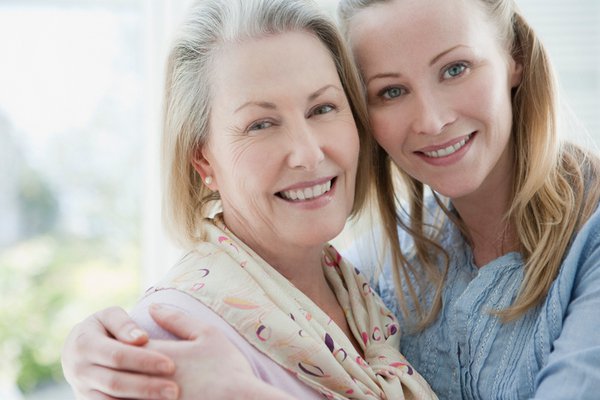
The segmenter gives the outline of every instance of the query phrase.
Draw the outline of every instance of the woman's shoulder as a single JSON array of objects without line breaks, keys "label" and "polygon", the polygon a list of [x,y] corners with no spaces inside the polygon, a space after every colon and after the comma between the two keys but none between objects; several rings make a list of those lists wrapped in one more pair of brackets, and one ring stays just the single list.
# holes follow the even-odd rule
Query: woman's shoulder
[{"label": "woman's shoulder", "polygon": [[595,211],[590,216],[573,238],[568,250],[565,255],[563,268],[571,266],[571,269],[579,273],[583,272],[582,269],[596,268],[600,267],[600,207],[596,207]]},{"label": "woman's shoulder", "polygon": [[230,341],[231,341],[250,363],[254,373],[259,379],[299,398],[320,398],[316,392],[295,378],[292,374],[255,348],[250,343],[222,318],[207,306],[200,301],[188,294],[176,289],[150,290],[134,307],[131,311],[131,317],[139,326],[147,331],[152,339],[164,339],[177,340],[177,338],[156,324],[149,313],[149,309],[152,304],[157,303],[178,309],[188,314],[190,318],[195,318],[207,325],[217,329]]},{"label": "woman's shoulder", "polygon": [[[547,298],[547,302],[553,302],[557,301],[563,306],[561,307],[566,313],[566,308],[573,298],[584,292],[590,288],[600,285],[600,208],[597,208],[572,239],[570,244],[564,256],[560,271]],[[555,309],[558,304],[554,304]]]}]

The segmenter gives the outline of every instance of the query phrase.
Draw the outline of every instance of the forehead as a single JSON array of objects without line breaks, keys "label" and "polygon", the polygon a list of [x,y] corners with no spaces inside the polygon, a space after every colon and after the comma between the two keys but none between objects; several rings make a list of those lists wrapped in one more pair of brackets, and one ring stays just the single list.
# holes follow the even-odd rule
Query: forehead
[{"label": "forehead", "polygon": [[353,50],[361,64],[373,60],[375,53],[404,58],[435,54],[457,44],[470,45],[487,45],[496,39],[495,29],[490,23],[478,1],[468,0],[396,0],[390,2],[378,3],[360,11],[350,20],[349,33]]},{"label": "forehead", "polygon": [[272,92],[285,92],[285,87],[289,90],[309,91],[320,85],[330,84],[334,81],[339,83],[339,76],[332,57],[329,51],[321,41],[311,33],[300,31],[282,33],[264,36],[226,45],[217,55],[213,63],[213,71],[211,81],[215,96],[226,94],[232,97],[239,97],[260,95],[267,96]]}]

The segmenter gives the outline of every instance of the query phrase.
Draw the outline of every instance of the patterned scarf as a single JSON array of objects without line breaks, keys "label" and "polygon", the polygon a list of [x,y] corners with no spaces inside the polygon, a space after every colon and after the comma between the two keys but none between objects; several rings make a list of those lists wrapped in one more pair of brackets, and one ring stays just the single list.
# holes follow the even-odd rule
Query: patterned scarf
[{"label": "patterned scarf", "polygon": [[328,399],[433,399],[437,398],[423,378],[416,372],[398,351],[400,337],[397,320],[372,290],[362,273],[345,262],[331,245],[324,247],[322,263],[327,280],[333,289],[344,312],[351,330],[363,350],[364,359],[355,349],[346,335],[318,306],[236,237],[226,228],[219,215],[214,220],[206,219],[203,225],[208,239],[199,245],[171,270],[155,289],[175,288],[191,295],[213,310],[231,325],[252,345]]}]

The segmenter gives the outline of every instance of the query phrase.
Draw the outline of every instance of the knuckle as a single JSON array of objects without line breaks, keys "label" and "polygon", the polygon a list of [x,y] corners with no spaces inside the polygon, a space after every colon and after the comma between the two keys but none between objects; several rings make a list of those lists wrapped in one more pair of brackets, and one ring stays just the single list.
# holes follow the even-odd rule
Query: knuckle
[{"label": "knuckle", "polygon": [[123,366],[123,361],[124,363],[125,356],[122,350],[120,349],[115,349],[110,352],[110,354],[109,359],[112,365],[113,366],[119,368]]},{"label": "knuckle", "polygon": [[119,307],[115,306],[111,306],[95,313],[93,317],[103,325],[109,322],[114,320],[116,317],[117,321],[124,311]]},{"label": "knuckle", "polygon": [[87,340],[87,336],[85,331],[81,330],[80,332],[76,332],[73,338],[73,345],[75,350],[79,353],[84,352],[85,350],[89,345],[88,341]]},{"label": "knuckle", "polygon": [[119,392],[120,394],[123,389],[123,384],[119,378],[116,376],[112,375],[108,377],[106,384],[106,388],[108,389],[109,393],[113,393],[118,394]]}]

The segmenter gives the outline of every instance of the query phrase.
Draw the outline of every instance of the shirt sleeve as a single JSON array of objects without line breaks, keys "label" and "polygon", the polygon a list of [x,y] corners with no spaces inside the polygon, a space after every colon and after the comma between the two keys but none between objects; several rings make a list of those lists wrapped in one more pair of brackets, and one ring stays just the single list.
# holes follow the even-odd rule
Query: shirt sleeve
[{"label": "shirt sleeve", "polygon": [[585,241],[574,241],[572,248],[563,264],[563,268],[572,268],[575,277],[571,288],[559,284],[557,289],[561,291],[562,302],[566,305],[566,311],[559,331],[556,339],[552,342],[547,364],[542,368],[536,378],[535,399],[600,399],[600,225],[598,219],[592,222],[594,226],[586,232],[582,232],[586,237]]}]

